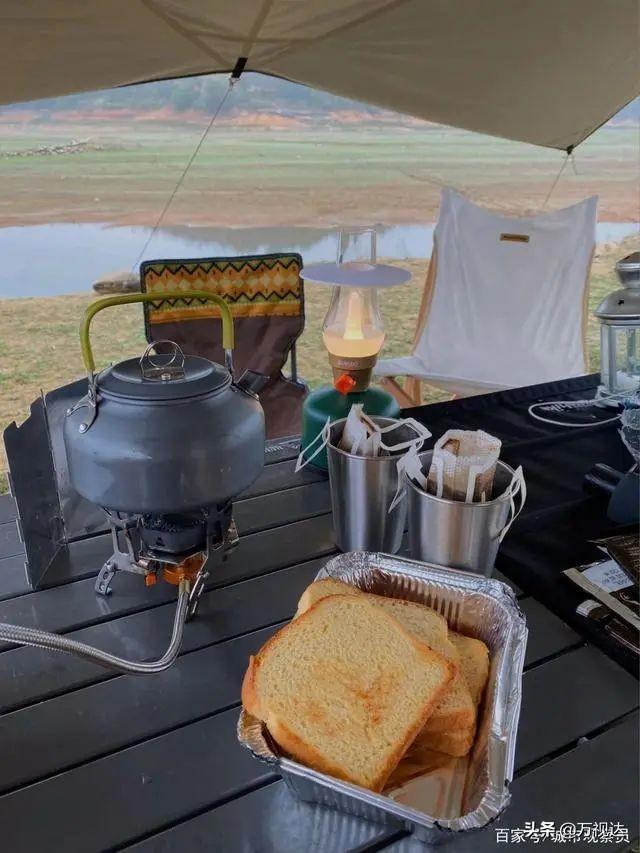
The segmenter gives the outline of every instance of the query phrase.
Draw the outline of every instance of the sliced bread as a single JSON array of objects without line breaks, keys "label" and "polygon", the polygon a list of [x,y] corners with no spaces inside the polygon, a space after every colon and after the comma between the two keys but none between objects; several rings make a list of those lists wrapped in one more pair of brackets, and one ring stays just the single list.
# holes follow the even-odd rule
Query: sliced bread
[{"label": "sliced bread", "polygon": [[[489,655],[487,647],[482,641],[451,631],[448,637],[459,653],[460,673],[469,691],[476,710],[476,715],[487,682],[489,671]],[[475,728],[475,721],[465,720],[460,717],[452,725],[451,720],[435,714],[427,721],[423,734],[460,731],[464,732]]]},{"label": "sliced bread", "polygon": [[390,791],[416,778],[448,768],[455,762],[455,758],[442,752],[423,750],[413,758],[411,748],[408,753],[400,762],[390,776],[385,786],[385,791]]},{"label": "sliced bread", "polygon": [[438,731],[468,727],[475,724],[476,714],[475,707],[469,690],[461,672],[459,652],[447,636],[442,635],[439,623],[435,621],[434,616],[446,625],[446,620],[430,608],[413,602],[379,596],[367,596],[371,601],[399,620],[405,629],[413,633],[415,637],[454,664],[457,671],[447,691],[440,700],[425,726],[434,725]]},{"label": "sliced bread", "polygon": [[333,595],[323,598],[271,638],[251,661],[241,690],[245,710],[264,721],[271,735],[286,752],[309,767],[379,792],[454,677],[455,666],[415,638],[398,621],[360,595]]},{"label": "sliced bread", "polygon": [[[405,629],[413,633],[416,638],[453,663],[457,670],[461,669],[458,648],[450,641],[446,619],[430,607],[413,602],[365,593],[355,587],[334,579],[328,578],[314,582],[305,590],[298,604],[298,614],[302,613],[315,602],[326,596],[338,594],[361,595],[399,620]],[[459,670],[426,725],[435,726],[435,731],[465,728],[475,725],[476,714],[475,706],[468,688]]]},{"label": "sliced bread", "polygon": [[[476,727],[475,723],[462,726],[448,727],[441,725],[441,721],[433,717],[426,723],[412,747],[413,763],[420,764],[419,753],[423,752],[428,759],[430,750],[436,750],[452,756],[462,756],[467,754],[471,748],[475,739]],[[458,651],[462,675],[468,687],[477,710],[482,698],[489,674],[489,655],[487,647],[482,641],[451,631],[448,636]]]},{"label": "sliced bread", "polygon": [[433,751],[456,757],[461,757],[467,754],[472,748],[475,739],[476,727],[468,728],[456,731],[430,733],[422,731],[411,746],[407,756],[415,766],[420,764],[421,756],[425,756],[430,763]]},{"label": "sliced bread", "polygon": [[462,674],[468,686],[475,705],[479,706],[488,680],[490,665],[489,651],[485,643],[480,640],[451,631],[449,637],[458,650],[459,654]]},{"label": "sliced bread", "polygon": [[323,598],[332,595],[358,595],[362,593],[360,589],[354,586],[333,578],[324,578],[315,581],[308,585],[299,600],[296,613],[294,618],[296,618],[306,611],[318,601]]}]

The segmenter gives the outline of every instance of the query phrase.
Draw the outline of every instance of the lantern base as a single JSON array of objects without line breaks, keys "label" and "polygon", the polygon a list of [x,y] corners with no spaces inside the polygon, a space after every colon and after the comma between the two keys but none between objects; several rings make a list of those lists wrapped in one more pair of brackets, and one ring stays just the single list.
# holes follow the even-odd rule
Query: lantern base
[{"label": "lantern base", "polygon": [[334,386],[342,377],[347,376],[351,382],[352,386],[349,390],[349,393],[355,393],[366,392],[370,385],[373,369],[377,361],[378,353],[369,356],[359,357],[350,357],[338,356],[330,352],[329,355],[329,361],[333,372],[334,380]]},{"label": "lantern base", "polygon": [[[353,404],[362,404],[364,413],[371,416],[390,417],[397,417],[401,410],[396,400],[385,390],[376,386],[370,387],[364,391],[345,394],[341,394],[332,386],[323,386],[309,393],[303,405],[301,448],[305,449],[316,440],[322,431],[328,419],[332,422],[347,417]],[[326,448],[322,449],[309,464],[323,470],[327,470],[327,461]],[[317,444],[313,444],[308,453],[309,458],[313,453]]]},{"label": "lantern base", "polygon": [[640,380],[636,377],[631,377],[627,374],[623,374],[619,371],[616,378],[616,386],[613,391],[608,385],[600,384],[597,390],[594,401],[598,406],[610,408],[618,408],[622,406],[626,398],[634,397],[640,393]]}]

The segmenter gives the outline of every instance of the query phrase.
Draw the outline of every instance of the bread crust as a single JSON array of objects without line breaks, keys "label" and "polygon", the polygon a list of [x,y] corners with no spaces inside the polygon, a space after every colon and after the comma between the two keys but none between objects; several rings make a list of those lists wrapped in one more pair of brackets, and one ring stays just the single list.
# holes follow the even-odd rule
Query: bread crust
[{"label": "bread crust", "polygon": [[241,701],[244,709],[253,716],[259,719],[263,719],[255,683],[256,669],[256,658],[252,654],[249,659],[249,664],[244,676],[241,691]]},{"label": "bread crust", "polygon": [[476,714],[475,709],[464,709],[446,714],[441,714],[436,711],[429,720],[425,724],[425,733],[438,733],[456,730],[466,729],[474,725],[476,721]]},{"label": "bread crust", "polygon": [[350,595],[356,595],[362,592],[359,588],[351,586],[345,582],[331,578],[323,578],[313,582],[307,586],[299,600],[296,612],[293,618],[296,619],[308,610],[315,602],[313,600],[313,592],[319,588],[330,587],[336,587],[341,591],[328,593],[331,595],[339,594]]},{"label": "bread crust", "polygon": [[469,673],[469,678],[465,675],[474,704],[478,707],[482,700],[488,680],[490,671],[490,656],[488,648],[483,641],[455,632],[451,632],[451,640],[459,652],[462,660],[463,656],[468,659],[470,652],[474,659],[474,665],[470,668],[478,672]]},{"label": "bread crust", "polygon": [[432,733],[421,732],[412,746],[410,752],[412,761],[418,761],[421,750],[440,752],[455,757],[466,756],[473,746],[475,738],[475,727],[467,731]]}]

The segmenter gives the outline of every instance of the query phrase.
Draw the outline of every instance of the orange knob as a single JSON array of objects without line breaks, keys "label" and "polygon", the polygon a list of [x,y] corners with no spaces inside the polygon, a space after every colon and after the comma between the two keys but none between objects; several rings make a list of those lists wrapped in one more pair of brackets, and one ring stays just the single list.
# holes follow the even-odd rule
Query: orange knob
[{"label": "orange knob", "polygon": [[199,553],[187,558],[180,565],[165,565],[163,568],[163,574],[164,580],[172,584],[177,585],[184,579],[194,582],[198,574],[204,563],[204,553]]},{"label": "orange knob", "polygon": [[352,391],[357,384],[356,380],[349,374],[345,373],[340,376],[334,383],[334,386],[339,393],[345,395]]},{"label": "orange knob", "polygon": [[157,581],[157,577],[155,572],[150,572],[145,575],[145,585],[148,587],[155,585]]}]

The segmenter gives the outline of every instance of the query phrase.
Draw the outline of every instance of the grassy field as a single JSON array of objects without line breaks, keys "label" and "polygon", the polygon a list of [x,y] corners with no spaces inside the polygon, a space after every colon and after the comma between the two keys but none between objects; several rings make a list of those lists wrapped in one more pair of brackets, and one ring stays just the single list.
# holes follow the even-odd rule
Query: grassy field
[{"label": "grassy field", "polygon": [[[21,420],[28,414],[29,404],[41,392],[71,381],[83,374],[78,341],[78,323],[83,309],[91,300],[91,296],[74,295],[49,298],[0,300],[0,427],[4,427],[13,419]],[[92,337],[98,366],[139,353],[144,345],[141,312],[138,306],[128,306],[101,313],[94,320]],[[382,296],[382,307],[387,331],[386,356],[406,354],[410,348],[423,285],[426,261],[407,262],[413,274],[410,284]],[[306,329],[299,345],[299,371],[309,384],[315,386],[330,379],[330,372],[320,333],[329,293],[328,289],[308,287],[306,294]],[[640,248],[640,240],[629,240],[623,245],[601,252],[594,260],[590,292],[590,313],[606,292],[617,288],[612,265],[623,252]],[[589,345],[593,367],[598,368],[598,329],[596,321],[590,316],[589,327]],[[443,392],[426,388],[425,400],[443,399]],[[0,455],[0,472],[4,467],[4,458]],[[7,483],[0,480],[0,492]]]},{"label": "grassy field", "polygon": [[[564,158],[563,153],[446,128],[420,124],[393,129],[367,126],[278,129],[213,127],[165,219],[165,224],[252,225],[317,225],[425,222],[436,218],[440,187],[446,185],[459,189],[472,199],[498,210],[525,213],[539,210]],[[197,122],[171,125],[109,121],[74,123],[9,122],[6,117],[0,123],[0,226],[60,221],[147,224],[154,222],[189,158],[204,127]],[[576,151],[576,171],[568,164],[548,206],[565,206],[596,192],[600,197],[600,221],[636,221],[638,217],[637,185],[640,174],[637,128],[603,127]],[[66,143],[73,139],[88,140],[89,151],[53,155],[7,156],[45,146]]]}]

